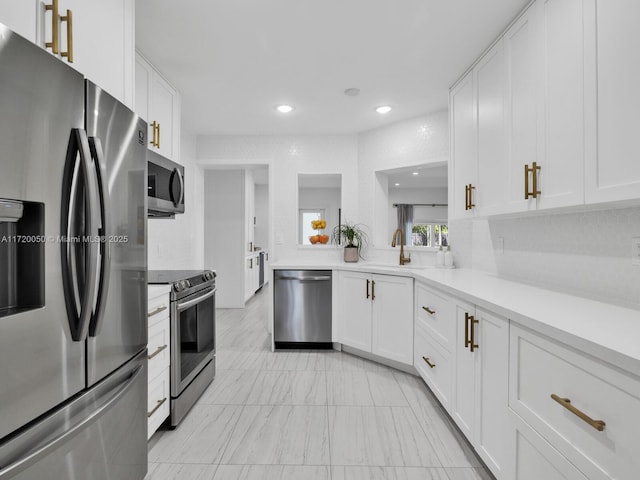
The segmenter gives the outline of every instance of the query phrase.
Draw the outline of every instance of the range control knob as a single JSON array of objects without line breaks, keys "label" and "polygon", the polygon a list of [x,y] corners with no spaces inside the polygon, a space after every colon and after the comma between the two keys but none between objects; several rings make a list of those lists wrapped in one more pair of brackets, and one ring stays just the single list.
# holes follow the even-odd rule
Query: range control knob
[{"label": "range control knob", "polygon": [[179,292],[183,290],[183,288],[180,281],[174,283],[173,286],[174,291]]},{"label": "range control knob", "polygon": [[213,279],[214,277],[213,272],[209,271],[207,271],[202,274],[203,281],[209,281]]}]

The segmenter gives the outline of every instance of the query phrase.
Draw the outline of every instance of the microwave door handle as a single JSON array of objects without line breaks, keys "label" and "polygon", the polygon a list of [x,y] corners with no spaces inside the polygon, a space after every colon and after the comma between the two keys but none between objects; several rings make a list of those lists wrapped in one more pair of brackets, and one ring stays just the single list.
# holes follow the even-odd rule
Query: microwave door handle
[{"label": "microwave door handle", "polygon": [[94,164],[99,194],[100,215],[102,227],[100,233],[100,240],[99,244],[101,256],[97,292],[95,302],[95,310],[89,325],[89,336],[94,337],[99,334],[102,324],[105,310],[110,278],[111,264],[111,244],[109,240],[111,233],[110,197],[103,151],[100,139],[93,137],[89,137],[89,145]]},{"label": "microwave door handle", "polygon": [[180,191],[179,198],[177,204],[175,204],[176,207],[182,204],[184,199],[184,181],[181,174],[180,170],[177,168],[175,168],[174,171],[175,176],[177,177],[180,185]]},{"label": "microwave door handle", "polygon": [[207,293],[196,298],[182,303],[177,303],[176,307],[178,311],[181,311],[191,307],[196,304],[201,302],[206,299],[212,297],[216,293],[217,287],[212,290],[208,291]]},{"label": "microwave door handle", "polygon": [[[77,235],[85,235],[94,236],[98,235],[96,198],[97,190],[86,132],[81,129],[72,129],[63,178],[63,196],[61,222],[61,230],[66,237],[61,243],[63,287],[71,336],[74,341],[83,341],[86,337],[94,305],[99,243],[92,241],[86,242],[84,238],[77,238]],[[74,227],[78,218],[82,200],[78,198],[81,187],[86,207],[84,213],[84,231],[76,231]],[[80,163],[76,162],[79,155]]]}]

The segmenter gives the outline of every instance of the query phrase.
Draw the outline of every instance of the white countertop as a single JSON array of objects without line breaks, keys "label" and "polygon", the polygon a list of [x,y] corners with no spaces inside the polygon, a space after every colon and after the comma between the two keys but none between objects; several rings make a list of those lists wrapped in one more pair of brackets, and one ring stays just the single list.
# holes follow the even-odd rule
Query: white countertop
[{"label": "white countertop", "polygon": [[477,271],[465,269],[413,268],[409,266],[370,264],[363,262],[349,264],[341,262],[321,264],[299,263],[278,263],[270,265],[273,270],[292,269],[322,269],[358,271],[411,277],[427,285],[463,299],[551,337],[634,374],[640,376],[640,311],[553,291],[503,279]]}]

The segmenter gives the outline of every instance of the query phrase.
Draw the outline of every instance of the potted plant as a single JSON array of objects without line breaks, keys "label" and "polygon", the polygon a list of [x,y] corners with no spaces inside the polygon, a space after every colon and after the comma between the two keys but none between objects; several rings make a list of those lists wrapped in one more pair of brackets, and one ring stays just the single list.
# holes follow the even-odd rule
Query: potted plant
[{"label": "potted plant", "polygon": [[357,262],[359,257],[362,258],[362,249],[367,243],[367,234],[359,224],[345,222],[334,227],[331,237],[334,244],[340,244],[342,239],[346,244],[344,250],[344,261],[352,263]]}]

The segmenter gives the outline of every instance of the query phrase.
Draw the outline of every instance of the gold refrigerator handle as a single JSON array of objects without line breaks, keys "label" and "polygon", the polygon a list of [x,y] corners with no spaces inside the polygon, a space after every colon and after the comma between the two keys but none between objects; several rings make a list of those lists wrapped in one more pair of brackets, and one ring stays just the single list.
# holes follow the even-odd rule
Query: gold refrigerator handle
[{"label": "gold refrigerator handle", "polygon": [[68,9],[66,16],[61,16],[61,21],[67,22],[67,51],[61,53],[61,57],[66,57],[69,63],[73,63],[73,18],[72,11]]},{"label": "gold refrigerator handle", "polygon": [[572,405],[569,398],[562,398],[555,394],[551,394],[551,398],[562,406],[597,430],[602,432],[605,428],[606,424],[603,420],[595,420],[590,417]]},{"label": "gold refrigerator handle", "polygon": [[58,0],[53,0],[51,4],[45,5],[45,11],[52,11],[52,41],[44,43],[46,48],[51,48],[54,54],[59,54],[59,15]]}]

